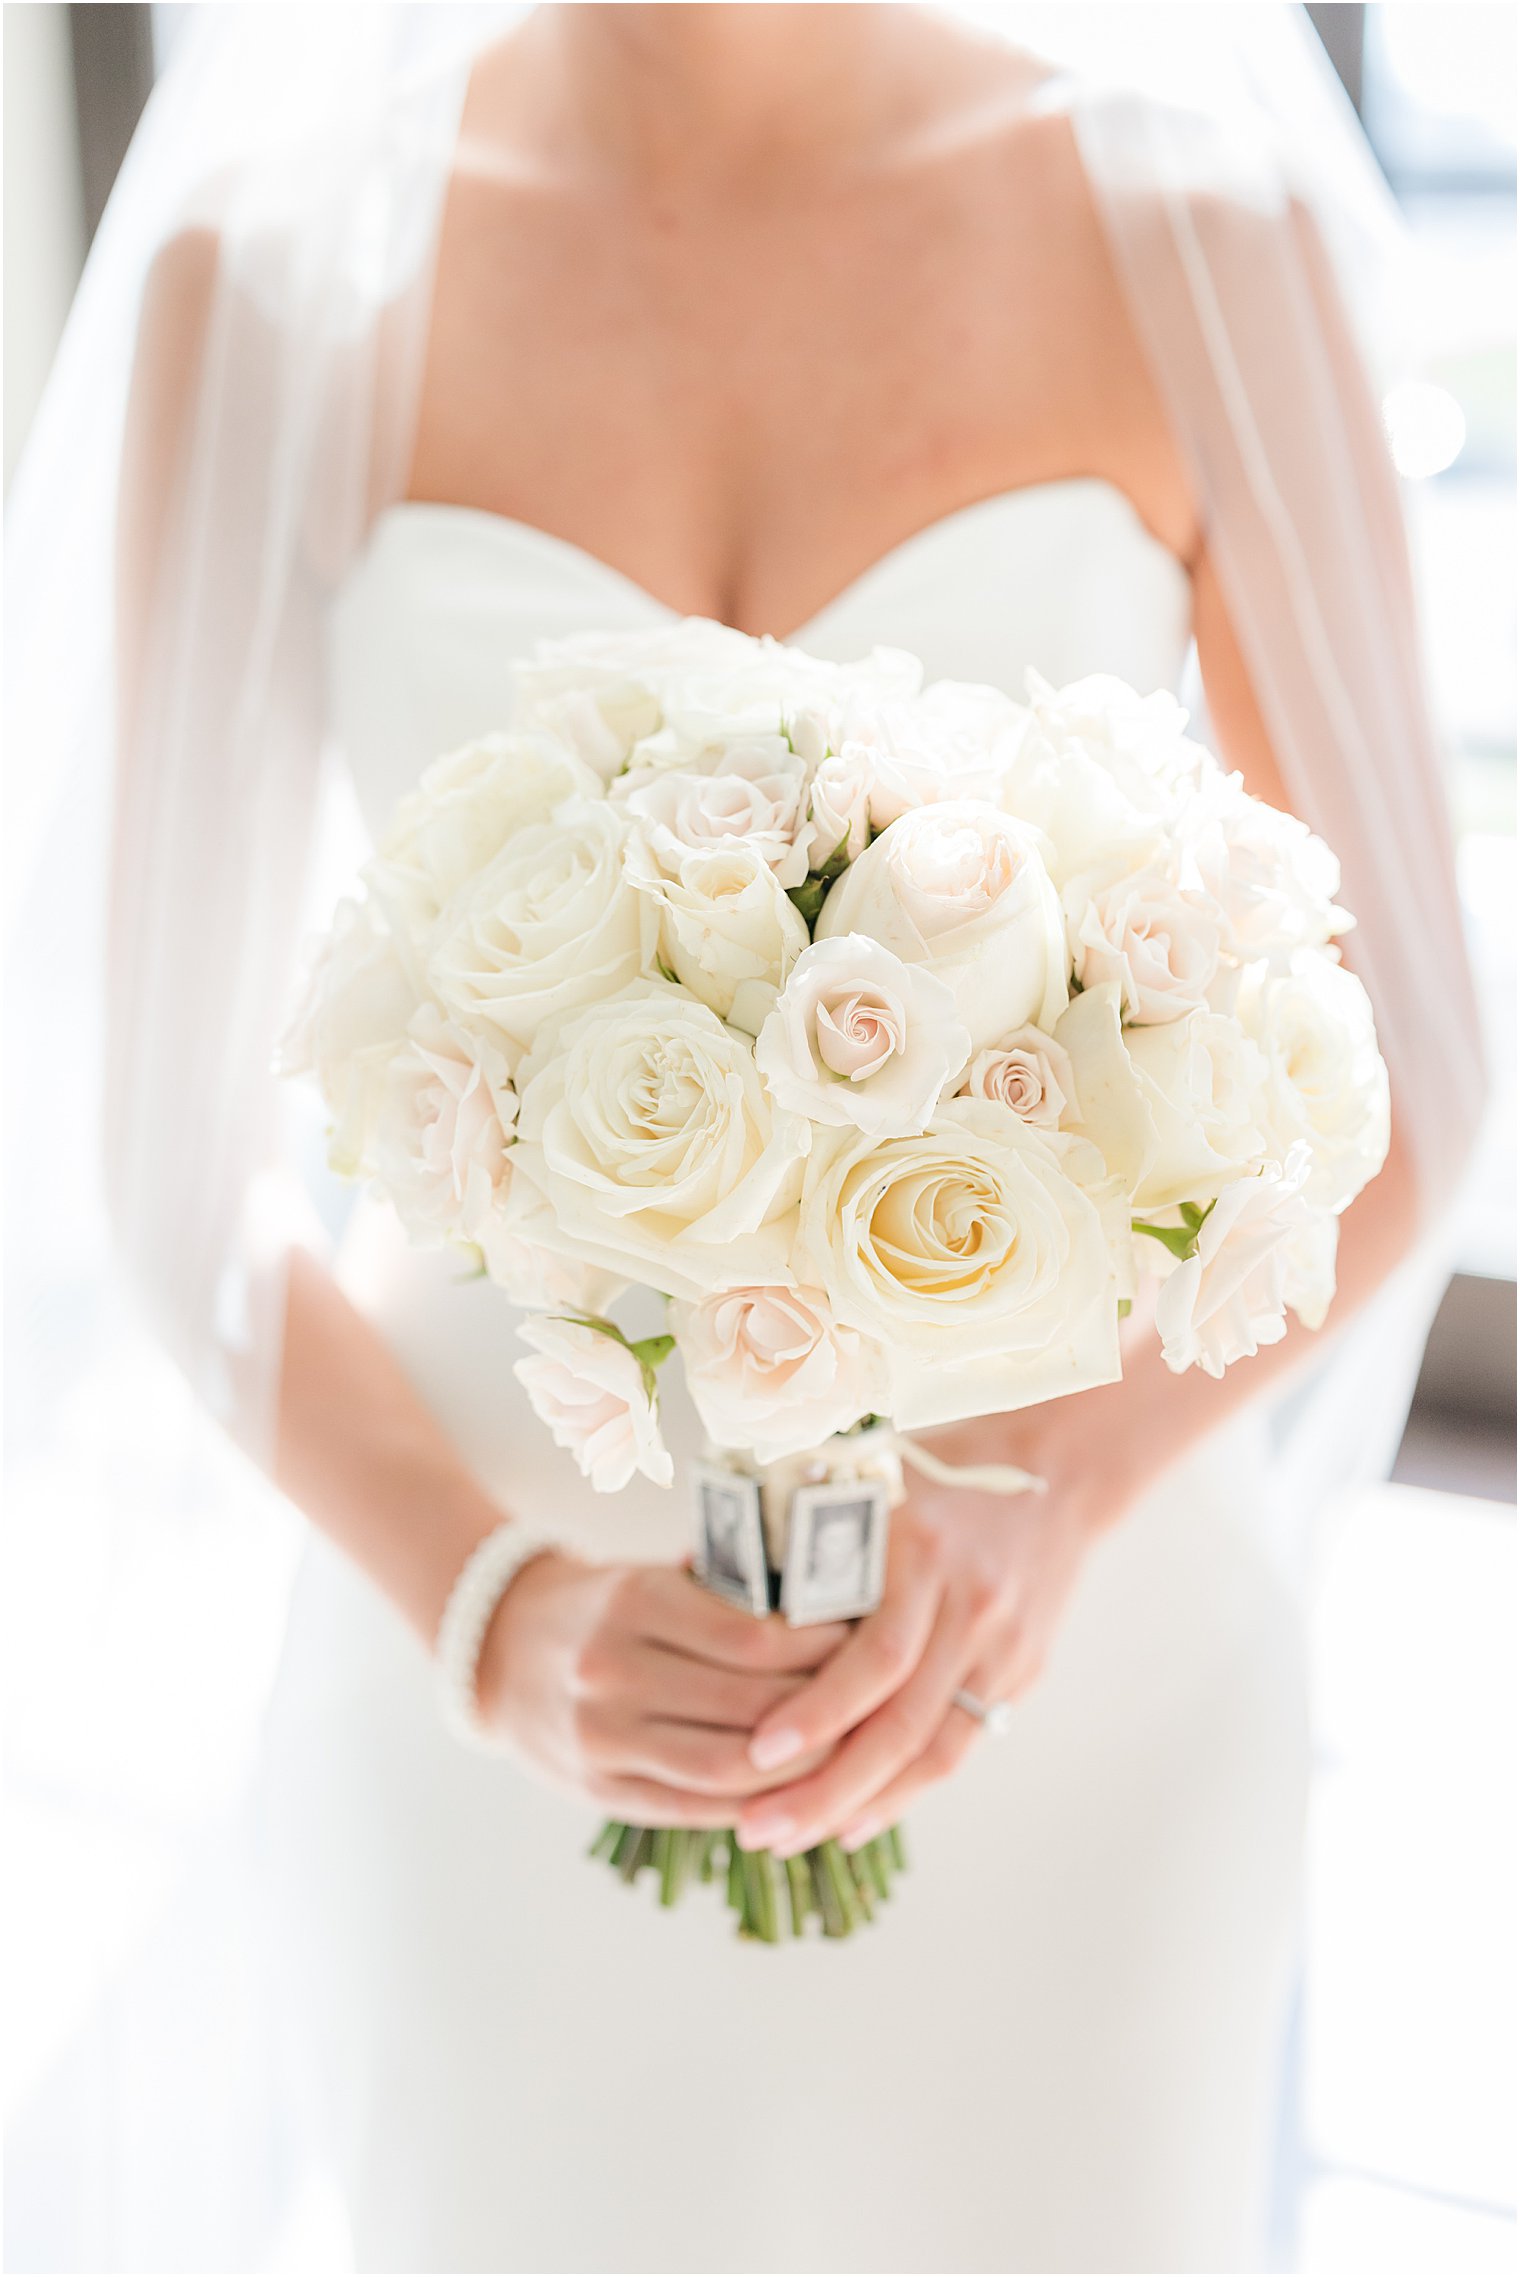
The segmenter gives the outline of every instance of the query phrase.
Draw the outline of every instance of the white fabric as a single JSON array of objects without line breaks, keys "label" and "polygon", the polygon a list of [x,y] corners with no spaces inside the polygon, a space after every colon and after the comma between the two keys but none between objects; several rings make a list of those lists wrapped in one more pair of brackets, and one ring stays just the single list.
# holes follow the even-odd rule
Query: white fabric
[{"label": "white fabric", "polygon": [[[882,1923],[845,1949],[738,1947],[712,1894],[696,1891],[673,1917],[583,1857],[595,1811],[539,1788],[511,1763],[470,1761],[439,1732],[429,1670],[392,1615],[325,1549],[314,1550],[299,1588],[265,1769],[265,1808],[286,1976],[307,2029],[364,2270],[1202,2270],[1259,2267],[1257,2235],[1293,1925],[1305,1757],[1298,1609],[1265,1541],[1259,1420],[1201,1453],[1096,1552],[1053,1667],[1006,1739],[910,1817],[913,1868]],[[1015,691],[1029,663],[1059,681],[1088,669],[1125,670],[1144,687],[1175,682],[1187,647],[1187,580],[1114,490],[1093,481],[1014,493],[935,525],[873,569],[804,628],[811,647],[843,659],[882,639]],[[384,518],[335,620],[335,710],[359,794],[374,827],[429,752],[498,716],[502,673],[542,632],[660,621],[659,605],[579,551],[492,517],[403,505]],[[342,1274],[502,1506],[600,1557],[675,1558],[691,1545],[687,1498],[638,1481],[618,1498],[596,1498],[535,1420],[511,1374],[516,1316],[497,1291],[406,1245],[381,1205],[364,1205]],[[701,1429],[679,1382],[662,1389],[662,1421],[680,1463],[701,1451]]]},{"label": "white fabric", "polygon": [[[132,1319],[143,1310],[206,1404],[264,1453],[280,1361],[282,1227],[252,1205],[283,1153],[266,1058],[287,988],[322,755],[321,646],[329,604],[407,466],[441,202],[469,61],[520,8],[372,5],[192,9],[113,196],[8,508],[6,724],[10,1091],[8,1273],[8,1503],[12,1527],[68,1585],[24,1603],[23,1698],[9,1728],[20,1774],[55,1797],[68,1841],[86,1810],[130,1850],[143,1818],[138,1785],[158,1767],[163,1701],[206,1700],[194,1787],[225,1794],[247,1738],[231,1672],[258,1652],[201,1654],[206,1626],[155,1611],[164,1593],[142,1581],[181,1540],[229,1573],[234,1512],[258,1497],[187,1423],[165,1360]],[[972,9],[1003,36],[1097,53],[1103,80],[1147,88],[1146,105],[1103,108],[1082,70],[1064,91],[1123,284],[1205,502],[1268,718],[1296,767],[1303,811],[1356,867],[1369,973],[1389,1058],[1420,1075],[1423,1047],[1441,1051],[1443,1079],[1404,1081],[1399,1099],[1437,1197],[1473,1091],[1472,1023],[1450,916],[1435,757],[1420,709],[1393,494],[1364,396],[1342,390],[1335,293],[1313,261],[1322,234],[1351,292],[1376,272],[1356,133],[1294,78],[1227,65],[1293,58],[1292,9],[1075,5]],[[56,2241],[66,2196],[91,2266],[236,2266],[258,2230],[260,2191],[156,2189],[136,2084],[164,2061],[163,2006],[134,1981],[68,2068],[88,2124],[55,2123],[30,2167],[33,2236]],[[1365,1396],[1322,1403],[1324,1441],[1296,1414],[1289,1437],[1306,1513],[1361,1422],[1396,1430],[1400,1387],[1364,1337]],[[252,2131],[247,2100],[171,2055],[186,2084],[197,2175],[232,2172]],[[556,576],[539,544],[544,630],[638,609],[606,576]],[[947,525],[825,614],[835,634],[856,614],[907,615],[905,578],[958,542]],[[235,1928],[215,1905],[174,1918],[178,1983],[216,1981]],[[185,324],[141,369],[129,419],[134,334],[167,280]],[[977,591],[935,668],[974,672],[986,629]],[[114,1950],[115,1909],[107,1874],[89,1877],[95,1943]],[[1322,448],[1285,461],[1276,489],[1242,479],[1311,427]],[[1249,217],[1248,243],[1189,230],[1211,209]],[[1391,1299],[1376,1309],[1413,1351],[1420,1305]],[[1419,987],[1404,988],[1427,907],[1435,913]],[[73,1985],[53,2006],[50,2046],[71,2028]],[[1229,127],[1202,136],[1175,95]],[[1283,200],[1288,180],[1307,194],[1310,230]],[[151,1837],[171,1853],[181,1837],[157,1811]],[[1378,721],[1372,738],[1335,732],[1348,716]],[[1255,188],[1240,207],[1240,154],[1250,150]],[[1128,641],[1123,607],[1112,607],[1106,636]],[[1321,464],[1357,470],[1320,491]],[[253,1590],[228,1589],[246,1628]],[[115,552],[118,491],[131,544]]]}]

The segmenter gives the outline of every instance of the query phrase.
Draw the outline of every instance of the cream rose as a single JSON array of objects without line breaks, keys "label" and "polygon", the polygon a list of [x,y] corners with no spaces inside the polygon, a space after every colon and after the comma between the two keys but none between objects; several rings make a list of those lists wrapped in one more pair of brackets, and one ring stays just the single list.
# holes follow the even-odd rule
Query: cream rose
[{"label": "cream rose", "polygon": [[509,1176],[509,1152],[517,1105],[504,1054],[485,1038],[471,1039],[429,1003],[413,1014],[404,1044],[388,1064],[376,1120],[373,1164],[410,1239],[422,1246],[456,1240],[485,1248],[494,1221],[504,1206]]},{"label": "cream rose", "polygon": [[1229,953],[1246,962],[1265,957],[1280,959],[1300,949],[1320,948],[1352,924],[1348,914],[1336,905],[1341,873],[1336,856],[1296,818],[1246,794],[1238,776],[1220,779],[1185,820],[1184,830],[1191,856],[1208,891],[1219,906]]},{"label": "cream rose", "polygon": [[975,800],[996,803],[1001,793],[1011,739],[1017,734],[1019,710],[999,691],[944,681],[928,689],[913,704],[873,704],[867,699],[845,708],[839,731],[840,756],[867,776],[870,825],[880,831],[914,808],[949,801]]},{"label": "cream rose", "polygon": [[780,732],[803,714],[837,717],[857,702],[880,706],[912,698],[918,692],[922,671],[916,659],[904,652],[878,648],[862,661],[843,666],[767,639],[748,641],[742,640],[744,652],[668,676],[662,686],[669,748],[695,753],[724,749],[741,736]]},{"label": "cream rose", "polygon": [[514,1373],[525,1388],[536,1414],[549,1428],[556,1444],[570,1454],[598,1493],[618,1492],[638,1473],[663,1487],[673,1483],[673,1463],[660,1435],[655,1404],[637,1358],[618,1337],[578,1322],[543,1316],[522,1322],[518,1334],[535,1349],[535,1357],[514,1362]]},{"label": "cream rose", "polygon": [[518,831],[546,822],[568,799],[601,797],[598,779],[572,752],[546,735],[520,734],[486,736],[441,758],[426,769],[416,790],[401,801],[375,859],[366,867],[366,879],[389,914],[414,940],[422,941],[451,897],[486,865]]},{"label": "cream rose", "polygon": [[1163,1027],[1120,1028],[1121,993],[1111,982],[1077,996],[1058,1024],[1058,1037],[1066,1051],[1073,1088],[1073,1122],[1099,1149],[1140,1210],[1207,1201],[1235,1180],[1260,1167],[1270,1150],[1264,1124],[1268,1070],[1264,1057],[1232,1018],[1196,1010]]},{"label": "cream rose", "polygon": [[1159,831],[1173,828],[1200,787],[1220,775],[1209,753],[1185,738],[1186,712],[1164,691],[1143,698],[1117,680],[1098,674],[1055,691],[1032,672],[1028,675],[1031,700],[1020,737],[1011,739],[1002,802],[1043,833],[1049,845],[1052,874],[1062,888],[1077,871],[1130,858]]},{"label": "cream rose", "polygon": [[831,860],[855,861],[864,850],[870,835],[870,797],[873,778],[872,756],[866,746],[856,743],[839,752],[826,752],[816,763],[809,789],[805,841],[808,869],[821,872]]},{"label": "cream rose", "polygon": [[975,1056],[962,1089],[970,1096],[983,1098],[1006,1107],[1026,1122],[1043,1129],[1057,1129],[1074,1100],[1074,1081],[1069,1057],[1059,1042],[1036,1027],[1026,1025],[997,1045]]},{"label": "cream rose", "polygon": [[516,691],[515,724],[542,730],[565,740],[604,781],[611,781],[629,764],[635,750],[661,735],[664,723],[662,689],[676,676],[696,670],[736,666],[744,657],[744,637],[718,626],[690,620],[658,630],[616,634],[588,634],[539,644],[533,655],[512,667]]},{"label": "cream rose", "polygon": [[372,1170],[374,1128],[390,1063],[401,1049],[407,1025],[418,1007],[418,993],[396,943],[373,903],[348,899],[339,904],[330,930],[310,969],[299,1010],[279,1044],[275,1064],[282,1075],[314,1075],[330,1115],[328,1159],[340,1176],[357,1177]]},{"label": "cream rose", "polygon": [[794,1202],[808,1140],[807,1125],[776,1110],[759,1076],[748,1041],[676,987],[639,981],[611,1000],[571,1017],[518,1071],[520,1102],[512,1203],[525,1233],[535,1239],[532,1196],[548,1214],[556,1243],[592,1264],[674,1295],[699,1298],[722,1282],[776,1280],[785,1268],[788,1237],[780,1216]]},{"label": "cream rose", "polygon": [[807,784],[805,763],[777,736],[741,744],[725,753],[720,771],[698,774],[669,769],[627,793],[623,804],[639,821],[656,826],[685,848],[700,852],[725,852],[742,845],[761,857],[785,889],[799,886],[807,876],[808,858],[804,830]]},{"label": "cream rose", "polygon": [[1304,1191],[1309,1169],[1308,1148],[1299,1146],[1280,1169],[1276,1164],[1227,1188],[1209,1210],[1198,1235],[1196,1255],[1169,1270],[1157,1294],[1156,1321],[1166,1366],[1178,1373],[1195,1364],[1217,1379],[1230,1364],[1282,1339],[1290,1307],[1309,1329],[1322,1325],[1333,1291],[1337,1224],[1333,1214],[1311,1208]]},{"label": "cream rose", "polygon": [[922,1129],[929,1121],[943,1091],[965,1064],[971,1047],[949,988],[928,969],[904,965],[889,949],[862,935],[852,934],[819,941],[802,952],[756,1041],[755,1061],[778,1105],[820,1124],[851,1125],[871,1134],[886,1135]]},{"label": "cream rose", "polygon": [[1085,873],[1068,882],[1062,897],[1075,974],[1084,990],[1113,982],[1119,987],[1125,1020],[1135,1024],[1161,1024],[1208,1004],[1221,964],[1221,931],[1217,904],[1181,873],[1169,848],[1161,847],[1150,860],[1110,877]]},{"label": "cream rose", "polygon": [[676,1304],[671,1315],[688,1387],[709,1438],[718,1446],[749,1451],[763,1464],[808,1451],[877,1410],[886,1395],[882,1356],[861,1333],[834,1320],[824,1293],[790,1282],[721,1290],[697,1304]]},{"label": "cream rose", "polygon": [[488,1276],[512,1303],[529,1312],[549,1311],[589,1315],[603,1314],[629,1286],[626,1278],[602,1270],[555,1247],[556,1231],[546,1211],[531,1209],[523,1215],[510,1206],[490,1219],[479,1245]]},{"label": "cream rose", "polygon": [[574,801],[559,810],[555,820],[520,831],[444,911],[428,957],[428,977],[443,1003],[467,1028],[482,1024],[516,1052],[530,1048],[542,1024],[619,988],[639,974],[642,944],[642,904],[622,874],[623,821],[607,802]]},{"label": "cream rose", "polygon": [[830,888],[815,931],[820,940],[858,932],[880,941],[907,964],[926,966],[950,987],[974,1053],[1029,1022],[1049,1030],[1067,998],[1067,957],[1060,907],[1034,839],[1015,819],[980,801],[950,801],[909,811],[882,833]]},{"label": "cream rose", "polygon": [[627,849],[624,875],[648,911],[644,963],[672,974],[699,1001],[753,1034],[808,941],[807,927],[762,854],[742,842],[704,852],[685,845],[660,823],[635,824]]},{"label": "cream rose", "polygon": [[1388,1074],[1379,1053],[1370,1001],[1358,977],[1325,953],[1307,950],[1295,958],[1288,974],[1275,978],[1260,966],[1247,975],[1236,1005],[1241,1021],[1264,1053],[1269,1073],[1266,1114],[1269,1136],[1280,1158],[1299,1140],[1308,1143],[1310,1162],[1305,1191],[1313,1204],[1337,1212],[1345,1208],[1384,1164],[1391,1136]]},{"label": "cream rose", "polygon": [[1077,1138],[1035,1131],[1004,1108],[984,1100],[959,1098],[945,1104],[922,1135],[875,1142],[855,1137],[816,1145],[804,1180],[798,1269],[825,1289],[836,1317],[881,1344],[888,1358],[891,1416],[903,1428],[917,1428],[991,1410],[1014,1408],[1119,1377],[1118,1299],[1130,1290],[1131,1250],[1127,1207],[1094,1150]]}]

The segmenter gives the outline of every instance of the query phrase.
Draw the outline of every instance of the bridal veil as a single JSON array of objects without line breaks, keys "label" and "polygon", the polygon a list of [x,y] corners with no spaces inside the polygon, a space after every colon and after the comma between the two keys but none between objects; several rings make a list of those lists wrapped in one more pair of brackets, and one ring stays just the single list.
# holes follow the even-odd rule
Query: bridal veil
[{"label": "bridal veil", "polygon": [[[155,92],[102,225],[9,505],[6,624],[12,1527],[78,1526],[85,1627],[116,1617],[123,1484],[203,1511],[223,1491],[161,1350],[249,1453],[268,1450],[279,1358],[292,1151],[269,1060],[293,979],[324,786],[324,612],[374,517],[405,485],[439,224],[471,57],[523,13],[520,8],[366,5],[196,9]],[[1298,8],[1066,3],[1058,8],[970,7],[956,12],[1053,58],[1117,271],[1191,473],[1210,547],[1292,806],[1341,855],[1355,962],[1368,986],[1433,1233],[1377,1327],[1345,1335],[1388,1432],[1437,1286],[1439,1219],[1475,1123],[1482,1083],[1437,744],[1426,701],[1400,511],[1368,365],[1400,346],[1386,327],[1398,230],[1355,119]],[[1347,1462],[1347,1424],[1308,1394],[1284,1408],[1286,1453],[1321,1484]]]}]

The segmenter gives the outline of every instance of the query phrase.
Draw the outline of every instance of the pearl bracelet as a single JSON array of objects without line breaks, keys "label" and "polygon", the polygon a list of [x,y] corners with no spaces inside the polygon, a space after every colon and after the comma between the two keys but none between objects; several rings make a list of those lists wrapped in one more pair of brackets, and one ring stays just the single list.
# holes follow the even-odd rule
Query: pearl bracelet
[{"label": "pearl bracelet", "polygon": [[466,1561],[450,1591],[437,1631],[435,1651],[440,1708],[445,1722],[458,1740],[479,1748],[495,1744],[481,1719],[477,1693],[478,1664],[487,1629],[505,1592],[523,1566],[539,1554],[559,1546],[555,1541],[514,1521],[504,1522],[481,1540]]}]

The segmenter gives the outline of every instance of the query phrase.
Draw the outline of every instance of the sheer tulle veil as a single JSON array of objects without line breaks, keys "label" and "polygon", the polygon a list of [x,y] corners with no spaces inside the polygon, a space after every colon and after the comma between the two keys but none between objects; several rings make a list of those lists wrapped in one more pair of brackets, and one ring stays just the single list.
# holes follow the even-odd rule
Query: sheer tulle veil
[{"label": "sheer tulle veil", "polygon": [[[207,1510],[235,1468],[213,1473],[166,1349],[199,1403],[255,1455],[268,1446],[278,1363],[289,1171],[270,1050],[293,980],[324,765],[323,629],[327,604],[375,514],[404,485],[439,219],[471,57],[525,13],[519,7],[400,5],[196,8],[145,115],[99,235],[9,506],[6,720],[12,1539],[33,1525],[77,1528],[80,1581],[59,1645],[83,1673],[79,1629],[119,1616],[123,1533],[134,1498]],[[1437,751],[1425,701],[1397,497],[1366,367],[1406,346],[1388,326],[1398,229],[1355,119],[1298,8],[1066,3],[1060,7],[969,7],[953,12],[1052,57],[1062,73],[1042,98],[1067,104],[1117,269],[1195,482],[1213,552],[1293,806],[1337,848],[1402,1120],[1436,1221],[1473,1125],[1481,1080]],[[1434,1247],[1404,1276],[1409,1293],[1317,1375],[1354,1368],[1384,1388],[1369,1410],[1387,1436],[1434,1283]],[[1323,1480],[1351,1461],[1344,1395],[1332,1430],[1312,1386],[1288,1407],[1287,1453]],[[144,307],[191,311],[152,369],[133,367]]]}]

